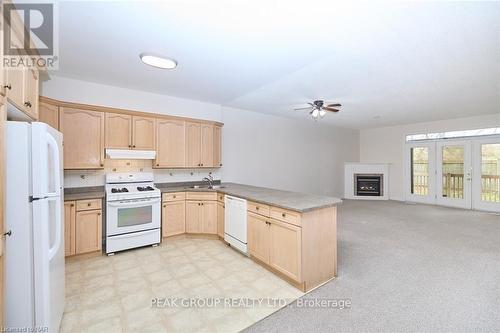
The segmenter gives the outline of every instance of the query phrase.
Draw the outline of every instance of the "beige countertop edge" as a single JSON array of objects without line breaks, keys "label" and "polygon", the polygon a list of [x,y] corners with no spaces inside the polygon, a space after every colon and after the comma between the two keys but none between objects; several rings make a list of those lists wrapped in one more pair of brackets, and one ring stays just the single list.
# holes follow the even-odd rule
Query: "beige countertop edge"
[{"label": "beige countertop edge", "polygon": [[[316,210],[324,208],[332,207],[342,203],[342,200],[337,198],[332,197],[332,202],[323,204],[319,204],[310,208],[300,209],[285,205],[280,204],[272,201],[267,201],[253,197],[249,197],[233,192],[232,193],[230,189],[226,190],[225,188],[212,189],[202,188],[178,187],[159,187],[162,193],[183,192],[218,192],[238,197],[254,202],[269,205],[280,208],[290,210],[301,213],[305,213]],[[297,194],[307,196],[307,194]]]},{"label": "beige countertop edge", "polygon": [[76,193],[64,194],[64,201],[84,200],[87,199],[101,199],[105,197],[105,193],[104,191],[100,191],[96,192],[94,191],[92,192],[86,192]]}]

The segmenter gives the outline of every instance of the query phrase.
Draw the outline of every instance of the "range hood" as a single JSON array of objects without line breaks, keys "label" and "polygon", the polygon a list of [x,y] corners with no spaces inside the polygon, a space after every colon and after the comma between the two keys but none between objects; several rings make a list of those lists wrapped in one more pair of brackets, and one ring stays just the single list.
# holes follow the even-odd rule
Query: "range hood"
[{"label": "range hood", "polygon": [[150,150],[143,150],[113,149],[106,149],[106,157],[112,159],[148,159],[150,160],[155,159],[156,153],[156,151]]}]

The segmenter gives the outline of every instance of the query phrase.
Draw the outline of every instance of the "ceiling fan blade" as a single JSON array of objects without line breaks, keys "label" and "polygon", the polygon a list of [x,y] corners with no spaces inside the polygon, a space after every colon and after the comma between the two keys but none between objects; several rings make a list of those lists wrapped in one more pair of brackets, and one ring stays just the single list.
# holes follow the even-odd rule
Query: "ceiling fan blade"
[{"label": "ceiling fan blade", "polygon": [[338,112],[341,110],[337,109],[328,107],[323,107],[322,109],[326,111],[334,112]]},{"label": "ceiling fan blade", "polygon": [[333,103],[335,104],[329,104],[325,106],[327,107],[339,107],[343,106],[339,103]]},{"label": "ceiling fan blade", "polygon": [[311,106],[307,106],[309,107],[295,108],[293,109],[295,110],[308,110],[312,108]]}]

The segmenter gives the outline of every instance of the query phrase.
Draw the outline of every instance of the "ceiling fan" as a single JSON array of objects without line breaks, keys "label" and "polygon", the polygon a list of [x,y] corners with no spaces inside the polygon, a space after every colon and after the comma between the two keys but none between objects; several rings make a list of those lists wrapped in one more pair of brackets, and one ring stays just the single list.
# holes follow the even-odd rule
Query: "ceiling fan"
[{"label": "ceiling fan", "polygon": [[326,104],[323,100],[315,100],[315,101],[311,103],[312,102],[306,103],[310,105],[307,107],[296,108],[293,110],[308,110],[310,115],[315,119],[319,117],[323,118],[327,111],[328,112],[333,112],[335,113],[340,111],[339,107],[341,107],[341,104],[337,103]]}]

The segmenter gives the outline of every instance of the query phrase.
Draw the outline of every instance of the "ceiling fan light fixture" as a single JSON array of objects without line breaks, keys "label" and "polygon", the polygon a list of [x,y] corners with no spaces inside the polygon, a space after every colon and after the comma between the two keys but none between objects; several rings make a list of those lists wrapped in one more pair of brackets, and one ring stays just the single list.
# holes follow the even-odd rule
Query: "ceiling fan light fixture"
[{"label": "ceiling fan light fixture", "polygon": [[175,60],[165,57],[146,53],[142,53],[141,55],[140,53],[140,58],[143,63],[153,67],[164,69],[173,69],[177,67],[177,63]]},{"label": "ceiling fan light fixture", "polygon": [[316,119],[320,113],[318,109],[315,108],[312,112],[312,114],[311,112],[312,117]]},{"label": "ceiling fan light fixture", "polygon": [[326,112],[325,110],[321,109],[319,112],[319,116],[322,118],[325,116]]}]

